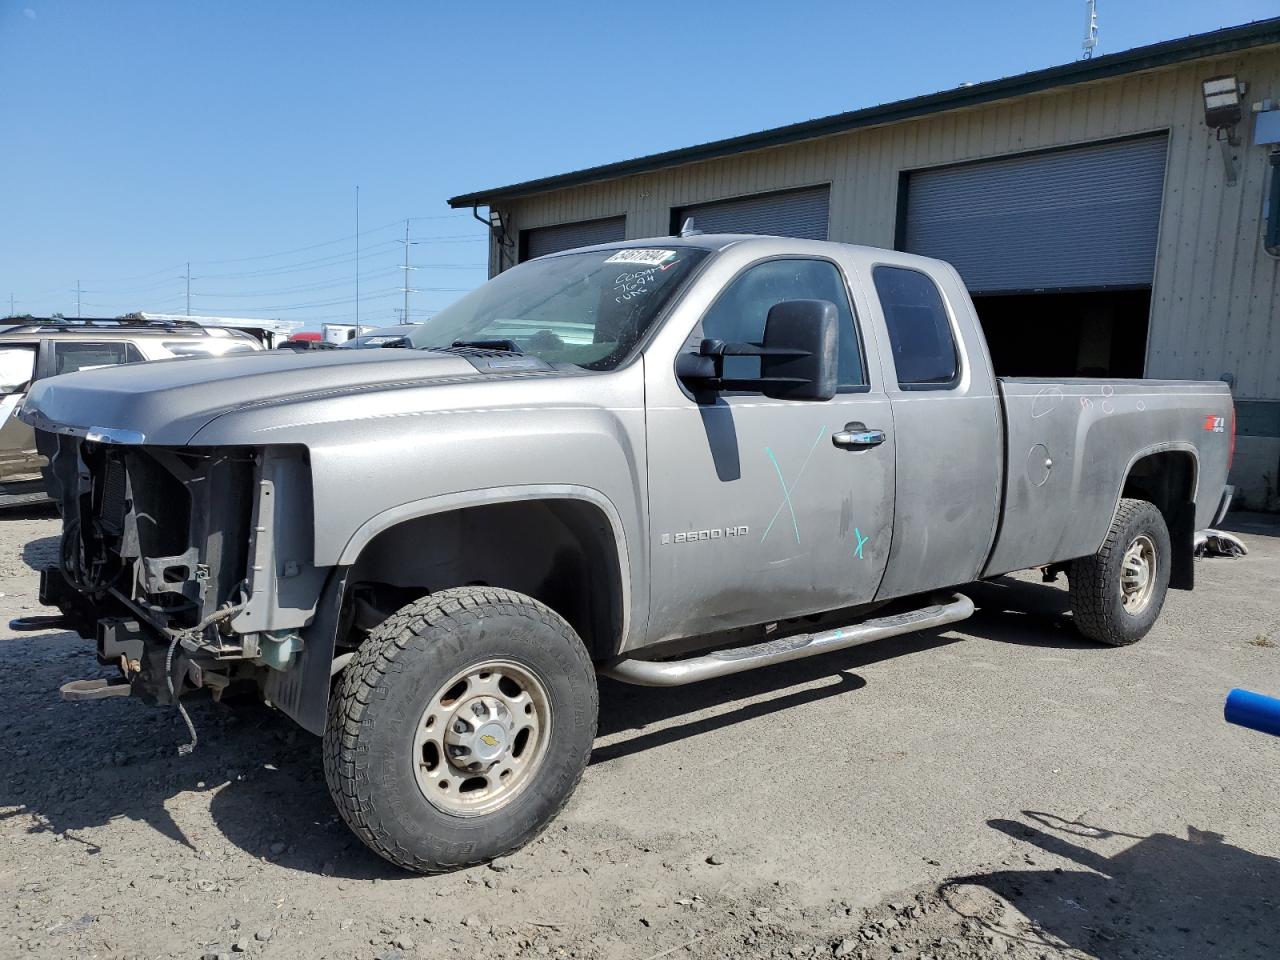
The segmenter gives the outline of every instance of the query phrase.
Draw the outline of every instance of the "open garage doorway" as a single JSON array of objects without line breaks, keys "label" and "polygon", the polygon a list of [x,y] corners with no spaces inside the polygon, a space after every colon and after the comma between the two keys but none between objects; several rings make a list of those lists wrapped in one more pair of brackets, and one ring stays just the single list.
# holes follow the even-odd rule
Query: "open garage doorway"
[{"label": "open garage doorway", "polygon": [[1141,377],[1143,373],[1167,151],[1167,135],[1159,134],[905,172],[901,181],[898,249],[946,260],[955,266],[974,300],[989,343],[997,375],[1059,377],[1082,376]]},{"label": "open garage doorway", "polygon": [[1138,378],[1143,377],[1151,296],[1150,288],[1125,290],[999,295],[974,295],[973,300],[989,346],[996,375],[1057,378],[1076,377]]}]

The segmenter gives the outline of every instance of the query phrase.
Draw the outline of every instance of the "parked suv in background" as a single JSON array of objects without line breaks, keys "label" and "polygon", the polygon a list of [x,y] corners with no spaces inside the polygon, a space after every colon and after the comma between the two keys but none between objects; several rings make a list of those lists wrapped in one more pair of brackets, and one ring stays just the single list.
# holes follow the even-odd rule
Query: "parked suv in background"
[{"label": "parked suv in background", "polygon": [[46,498],[40,472],[46,461],[36,451],[34,431],[14,415],[32,382],[81,370],[158,359],[219,356],[261,350],[261,344],[250,335],[237,330],[203,327],[193,323],[128,319],[55,319],[25,318],[0,324],[0,507],[39,502]]}]

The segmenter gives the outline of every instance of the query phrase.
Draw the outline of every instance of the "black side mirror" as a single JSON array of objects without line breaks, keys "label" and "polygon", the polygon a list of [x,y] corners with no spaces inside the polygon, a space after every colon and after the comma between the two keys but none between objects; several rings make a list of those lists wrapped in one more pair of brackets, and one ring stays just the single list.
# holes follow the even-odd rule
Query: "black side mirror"
[{"label": "black side mirror", "polygon": [[762,392],[769,398],[824,401],[832,399],[837,392],[839,315],[835,303],[823,300],[795,300],[779,302],[770,309],[766,322],[761,363]]},{"label": "black side mirror", "polygon": [[[771,398],[825,401],[835,396],[838,376],[838,310],[832,302],[823,300],[792,300],[774,304],[766,319],[763,343],[730,343],[708,339],[701,341],[697,353],[684,353],[677,358],[676,373],[697,395],[721,390],[756,390]],[[761,366],[760,377],[753,379],[727,379],[722,376],[724,356],[759,356]]]}]

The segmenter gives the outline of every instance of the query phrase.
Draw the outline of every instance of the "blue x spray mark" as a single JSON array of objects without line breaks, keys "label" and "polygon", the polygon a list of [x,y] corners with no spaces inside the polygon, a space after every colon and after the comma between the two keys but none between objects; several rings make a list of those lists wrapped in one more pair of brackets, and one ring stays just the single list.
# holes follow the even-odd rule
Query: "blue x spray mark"
[{"label": "blue x spray mark", "polygon": [[796,513],[791,499],[791,495],[802,476],[811,458],[813,453],[826,430],[824,425],[819,430],[803,462],[792,483],[787,485],[779,464],[771,448],[766,447],[765,451],[775,469],[783,495],[783,499],[776,510],[761,538],[761,544],[766,539],[785,506],[790,512],[796,544],[800,544],[801,540]]},{"label": "blue x spray mark", "polygon": [[864,559],[863,548],[869,541],[869,537],[865,537],[861,534],[860,529],[855,527],[855,536],[857,541],[854,553],[854,556],[859,559]]}]

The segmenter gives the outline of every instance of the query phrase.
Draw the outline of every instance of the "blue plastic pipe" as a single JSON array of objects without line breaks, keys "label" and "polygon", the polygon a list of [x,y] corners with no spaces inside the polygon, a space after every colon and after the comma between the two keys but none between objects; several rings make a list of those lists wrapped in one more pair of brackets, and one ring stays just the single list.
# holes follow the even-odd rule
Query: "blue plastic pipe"
[{"label": "blue plastic pipe", "polygon": [[1232,689],[1226,699],[1224,709],[1225,720],[1229,723],[1280,737],[1280,700],[1257,693],[1240,689]]}]

